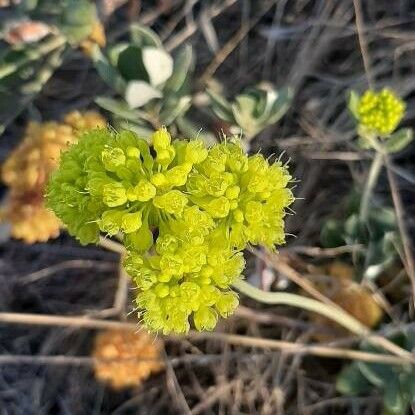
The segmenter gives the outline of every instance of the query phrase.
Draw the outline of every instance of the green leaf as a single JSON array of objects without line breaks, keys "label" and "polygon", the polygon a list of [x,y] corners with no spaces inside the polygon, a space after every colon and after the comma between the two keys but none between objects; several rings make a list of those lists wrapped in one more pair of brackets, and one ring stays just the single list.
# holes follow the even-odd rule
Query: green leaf
[{"label": "green leaf", "polygon": [[116,118],[115,121],[114,125],[117,129],[124,130],[128,130],[132,131],[137,134],[137,136],[146,140],[149,141],[151,136],[154,132],[154,130],[140,125],[135,122],[132,122],[124,119],[120,119]]},{"label": "green leaf", "polygon": [[338,221],[333,219],[328,219],[324,224],[321,230],[320,236],[321,244],[325,247],[332,248],[344,245],[345,243],[343,235],[344,231],[342,224]]},{"label": "green leaf", "polygon": [[382,388],[388,388],[391,382],[399,382],[393,369],[388,364],[375,363],[357,362],[357,366],[365,378],[372,384],[377,387]]},{"label": "green leaf", "polygon": [[100,107],[106,110],[123,119],[138,123],[140,119],[140,113],[137,111],[130,108],[126,102],[113,99],[105,97],[98,97],[94,100]]},{"label": "green leaf", "polygon": [[149,77],[150,84],[154,86],[158,86],[166,82],[168,78],[172,75],[173,71],[173,60],[171,56],[166,52],[162,49],[151,47],[146,47],[142,49],[142,60],[147,73]]},{"label": "green leaf", "polygon": [[278,92],[277,98],[274,103],[270,112],[270,116],[267,122],[268,125],[274,124],[283,117],[288,110],[292,102],[293,96],[293,90],[289,87],[278,89],[277,94]]},{"label": "green leaf", "polygon": [[185,45],[179,52],[174,61],[173,73],[171,77],[167,80],[165,85],[164,90],[166,94],[170,94],[172,92],[176,92],[180,91],[185,83],[192,66],[193,62],[193,56],[192,47],[189,45]]},{"label": "green leaf", "polygon": [[356,91],[352,90],[348,93],[347,101],[347,105],[349,110],[353,116],[354,116],[357,120],[359,116],[358,113],[358,107],[360,99],[360,97]]},{"label": "green leaf", "polygon": [[95,47],[92,52],[92,59],[95,67],[98,73],[105,83],[107,83],[109,86],[120,94],[124,93],[126,87],[126,83],[120,75],[118,71],[111,65],[98,47]]},{"label": "green leaf", "polygon": [[370,384],[360,371],[356,363],[352,363],[345,367],[340,373],[337,377],[336,384],[336,390],[344,395],[355,396],[363,394],[368,392],[372,389]]},{"label": "green leaf", "polygon": [[162,44],[160,39],[156,33],[147,27],[141,25],[137,23],[133,23],[130,27],[130,37],[132,42],[135,46],[142,47],[149,46],[158,48],[162,48]]},{"label": "green leaf", "polygon": [[232,105],[223,97],[211,89],[207,89],[206,91],[211,101],[211,108],[214,113],[222,120],[229,123],[233,123],[235,122],[232,110]]},{"label": "green leaf", "polygon": [[118,56],[118,69],[121,75],[124,79],[128,81],[133,80],[141,80],[149,83],[149,76],[144,65],[142,58],[142,49],[134,45],[130,45],[120,52]]},{"label": "green leaf", "polygon": [[183,137],[194,137],[201,138],[205,142],[207,146],[211,146],[217,143],[216,137],[211,133],[206,131],[202,131],[201,129],[196,127],[193,123],[184,116],[179,116],[175,121],[176,124]]},{"label": "green leaf", "polygon": [[107,51],[108,59],[111,65],[115,67],[118,67],[118,61],[120,53],[124,51],[129,45],[127,42],[123,42],[115,45],[111,47],[109,47]]},{"label": "green leaf", "polygon": [[407,399],[400,389],[400,384],[398,376],[394,375],[388,379],[387,385],[384,390],[384,399],[383,399],[385,411],[387,414],[400,415],[406,415],[408,410],[409,403]]},{"label": "green leaf", "polygon": [[254,116],[255,111],[257,102],[254,96],[247,94],[241,94],[236,97],[235,102],[232,106],[232,110],[234,118],[237,124],[245,133],[250,134],[255,134],[257,130],[257,124],[256,120]]},{"label": "green leaf", "polygon": [[162,93],[151,85],[146,82],[142,81],[134,81],[136,80],[128,82],[125,92],[125,99],[128,104],[130,108],[137,108],[141,107],[146,104],[151,100],[155,98],[162,98]]},{"label": "green leaf", "polygon": [[395,153],[401,151],[407,147],[411,143],[413,139],[413,130],[410,128],[402,128],[391,135],[386,139],[384,147],[388,153]]},{"label": "green leaf", "polygon": [[191,96],[183,96],[178,100],[174,106],[169,106],[164,109],[160,114],[160,119],[163,124],[170,125],[178,117],[185,114],[191,104]]}]

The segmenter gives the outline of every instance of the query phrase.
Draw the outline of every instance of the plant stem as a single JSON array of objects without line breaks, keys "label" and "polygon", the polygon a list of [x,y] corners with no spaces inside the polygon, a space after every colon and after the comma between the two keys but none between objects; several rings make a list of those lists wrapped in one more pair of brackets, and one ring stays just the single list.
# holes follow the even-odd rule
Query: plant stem
[{"label": "plant stem", "polygon": [[322,303],[320,301],[294,294],[279,292],[267,292],[259,289],[242,280],[233,283],[233,287],[247,296],[261,303],[277,305],[289,305],[320,314],[336,322],[342,326],[360,337],[364,337],[371,344],[382,348],[398,356],[405,358],[409,362],[415,363],[415,359],[410,352],[396,345],[386,338],[371,333],[370,329],[341,308],[334,305]]},{"label": "plant stem", "polygon": [[349,330],[355,334],[361,336],[365,336],[371,333],[369,329],[353,317],[338,307],[316,300],[306,297],[300,295],[282,292],[267,292],[259,289],[242,280],[240,280],[233,284],[233,286],[242,293],[259,302],[267,304],[282,305],[288,305],[293,306],[320,314],[336,322]]},{"label": "plant stem", "polygon": [[365,222],[368,216],[370,199],[379,176],[381,169],[383,165],[383,154],[377,150],[374,158],[373,158],[369,173],[362,197],[360,207],[360,218],[362,222]]}]

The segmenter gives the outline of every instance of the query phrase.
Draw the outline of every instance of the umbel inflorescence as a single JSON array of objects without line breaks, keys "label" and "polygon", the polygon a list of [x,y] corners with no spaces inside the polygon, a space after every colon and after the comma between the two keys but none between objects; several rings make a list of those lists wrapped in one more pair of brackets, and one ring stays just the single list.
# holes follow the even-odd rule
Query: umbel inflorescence
[{"label": "umbel inflorescence", "polygon": [[245,266],[242,251],[249,244],[262,244],[272,249],[277,245],[284,243],[284,218],[287,207],[294,201],[289,185],[291,177],[285,165],[278,161],[271,164],[260,154],[247,157],[237,140],[229,139],[208,148],[201,139],[172,141],[167,129],[160,129],[153,134],[150,145],[130,131],[117,132],[105,129],[85,133],[78,142],[62,155],[60,167],[50,181],[48,192],[48,204],[67,226],[69,232],[85,244],[97,242],[100,232],[110,236],[116,235],[121,238],[127,251],[124,266],[138,288],[137,303],[144,325],[152,331],[184,333],[190,329],[191,320],[198,330],[213,330],[219,316],[228,317],[238,305],[238,296],[231,290],[231,286],[240,276]]},{"label": "umbel inflorescence", "polygon": [[391,90],[387,88],[383,88],[380,92],[376,92],[372,90],[367,90],[360,98],[356,109],[356,113],[360,126],[369,132],[373,132],[381,137],[391,134],[396,128],[404,116],[405,108],[405,103]]}]

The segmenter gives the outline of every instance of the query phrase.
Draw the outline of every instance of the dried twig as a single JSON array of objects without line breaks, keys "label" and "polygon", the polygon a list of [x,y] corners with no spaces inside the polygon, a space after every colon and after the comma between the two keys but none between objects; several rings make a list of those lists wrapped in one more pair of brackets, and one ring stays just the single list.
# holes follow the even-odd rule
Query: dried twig
[{"label": "dried twig", "polygon": [[[323,357],[349,359],[398,365],[407,365],[415,359],[410,359],[406,356],[394,356],[383,354],[369,353],[348,349],[316,345],[311,345],[268,339],[222,333],[210,332],[200,333],[191,331],[184,337],[194,340],[200,340],[202,339],[220,341],[236,345],[278,350],[284,350],[284,352],[294,354],[309,354]],[[117,321],[109,321],[93,319],[82,316],[74,316],[70,317],[66,316],[44,315],[17,313],[0,313],[0,322],[4,323],[30,325],[71,327],[76,328],[101,329],[113,328],[130,330],[139,328],[137,324]],[[181,337],[169,336],[165,340],[181,341]],[[394,345],[398,350],[398,346]]]},{"label": "dried twig", "polygon": [[402,201],[395,178],[390,165],[390,159],[386,154],[384,158],[386,170],[391,192],[392,198],[394,204],[397,221],[405,254],[405,258],[404,265],[410,280],[412,288],[412,301],[415,306],[415,265],[411,241],[406,225],[404,217],[404,210]]},{"label": "dried twig", "polygon": [[75,269],[92,268],[102,270],[114,269],[114,263],[100,260],[88,260],[78,259],[76,260],[71,260],[65,261],[37,271],[31,273],[21,277],[18,281],[20,285],[25,285],[33,283],[48,277],[58,272],[71,269]]}]

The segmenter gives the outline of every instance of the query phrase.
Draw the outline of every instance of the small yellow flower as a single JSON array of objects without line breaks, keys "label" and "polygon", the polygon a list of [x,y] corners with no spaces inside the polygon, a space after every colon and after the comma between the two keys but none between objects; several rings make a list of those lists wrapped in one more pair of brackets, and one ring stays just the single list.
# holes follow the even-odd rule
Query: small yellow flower
[{"label": "small yellow flower", "polygon": [[373,90],[369,90],[364,93],[360,99],[357,108],[357,116],[360,125],[370,132],[374,132],[380,136],[386,136],[392,133],[396,128],[404,116],[405,108],[405,103],[390,89],[385,88],[377,93]]}]

